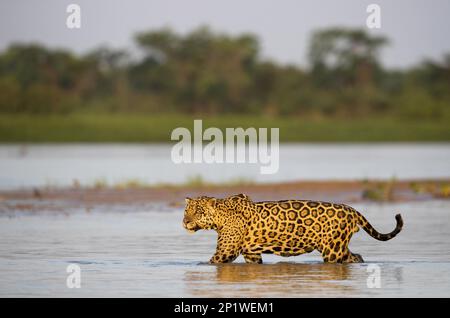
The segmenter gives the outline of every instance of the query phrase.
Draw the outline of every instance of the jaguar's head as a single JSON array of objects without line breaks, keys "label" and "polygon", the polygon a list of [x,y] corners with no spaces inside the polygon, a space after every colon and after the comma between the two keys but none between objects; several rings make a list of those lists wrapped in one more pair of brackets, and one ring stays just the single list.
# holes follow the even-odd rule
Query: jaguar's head
[{"label": "jaguar's head", "polygon": [[202,196],[194,199],[186,198],[186,206],[183,221],[183,227],[187,230],[192,233],[202,229],[207,230],[220,228],[227,219],[228,211],[239,210],[239,203],[243,201],[251,201],[245,194],[240,194],[238,195],[232,196],[225,199],[218,199],[211,197]]},{"label": "jaguar's head", "polygon": [[183,227],[187,230],[192,233],[197,231],[201,229],[214,229],[217,225],[215,221],[216,212],[215,209],[217,201],[215,198],[203,196],[196,199],[186,198],[186,206],[184,214],[183,223]]}]

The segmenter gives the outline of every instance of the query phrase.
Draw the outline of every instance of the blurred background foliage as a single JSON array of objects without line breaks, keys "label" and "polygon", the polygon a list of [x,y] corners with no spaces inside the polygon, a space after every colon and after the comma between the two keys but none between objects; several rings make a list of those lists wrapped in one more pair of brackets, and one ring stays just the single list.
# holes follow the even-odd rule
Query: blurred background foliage
[{"label": "blurred background foliage", "polygon": [[124,50],[114,50],[102,47],[81,56],[65,50],[51,49],[35,44],[14,44],[0,53],[0,116],[23,115],[112,114],[185,114],[190,116],[246,115],[274,118],[349,119],[356,120],[382,117],[405,121],[431,121],[450,122],[450,53],[439,60],[426,60],[409,69],[393,70],[384,68],[379,59],[380,51],[389,44],[389,39],[369,34],[364,29],[332,28],[316,31],[311,35],[308,54],[309,65],[304,68],[293,65],[281,65],[261,58],[258,38],[253,34],[229,35],[215,32],[204,25],[182,36],[168,28],[139,33],[134,39],[142,55],[138,59]]}]

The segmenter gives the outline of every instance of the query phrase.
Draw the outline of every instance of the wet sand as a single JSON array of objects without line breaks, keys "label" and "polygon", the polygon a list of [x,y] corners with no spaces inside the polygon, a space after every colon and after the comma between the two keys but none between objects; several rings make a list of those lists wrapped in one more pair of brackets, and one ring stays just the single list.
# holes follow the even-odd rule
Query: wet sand
[{"label": "wet sand", "polygon": [[117,188],[37,188],[25,190],[0,191],[0,213],[52,211],[57,212],[67,212],[67,208],[83,208],[88,211],[94,209],[97,205],[134,206],[179,207],[184,206],[184,198],[205,195],[217,197],[225,197],[233,194],[244,193],[248,195],[255,201],[292,199],[296,198],[348,203],[372,201],[378,202],[403,202],[418,201],[447,198],[450,193],[446,193],[444,187],[449,187],[450,179],[435,180],[369,181],[307,181],[259,184],[186,186],[168,186]]}]

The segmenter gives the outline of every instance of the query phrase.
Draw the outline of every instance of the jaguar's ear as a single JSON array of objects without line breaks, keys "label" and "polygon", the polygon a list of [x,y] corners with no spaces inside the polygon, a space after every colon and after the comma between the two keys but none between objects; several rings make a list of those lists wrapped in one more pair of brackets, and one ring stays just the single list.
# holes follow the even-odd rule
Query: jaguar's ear
[{"label": "jaguar's ear", "polygon": [[236,194],[238,195],[233,195],[225,199],[225,204],[230,208],[235,208],[242,200],[249,201],[250,201],[250,199],[247,195],[243,194]]},{"label": "jaguar's ear", "polygon": [[238,198],[250,201],[251,200],[250,197],[245,194],[241,193],[239,194],[238,194],[231,196],[232,200],[234,198]]},{"label": "jaguar's ear", "polygon": [[188,197],[185,198],[185,203],[188,204],[189,204],[192,199]]},{"label": "jaguar's ear", "polygon": [[208,202],[207,203],[208,206],[212,208],[215,208],[216,207],[217,199],[215,198],[209,198]]}]

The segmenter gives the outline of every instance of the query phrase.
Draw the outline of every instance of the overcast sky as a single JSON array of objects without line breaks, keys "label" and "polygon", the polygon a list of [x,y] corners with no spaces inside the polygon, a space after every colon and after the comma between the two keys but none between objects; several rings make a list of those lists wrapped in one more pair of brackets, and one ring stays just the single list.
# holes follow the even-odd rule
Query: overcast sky
[{"label": "overcast sky", "polygon": [[[365,27],[367,4],[376,3],[381,6],[382,26],[380,30],[370,32],[386,35],[392,40],[391,45],[382,52],[382,60],[386,66],[405,67],[418,62],[427,57],[438,59],[446,52],[450,52],[450,0],[370,0],[318,0],[312,1],[290,0],[225,0],[221,1],[209,0],[78,0],[1,0],[0,5],[0,50],[15,42],[38,42],[53,47],[64,47],[82,53],[101,45],[107,45],[114,48],[126,48],[133,51],[133,34],[139,31],[169,26],[177,31],[185,33],[200,25],[210,25],[214,30],[237,34],[244,32],[253,32],[260,38],[263,57],[272,59],[282,63],[293,63],[306,66],[306,59],[308,40],[312,30],[333,26]],[[68,29],[65,24],[67,16],[66,8],[71,2],[81,5],[81,29]]]}]

